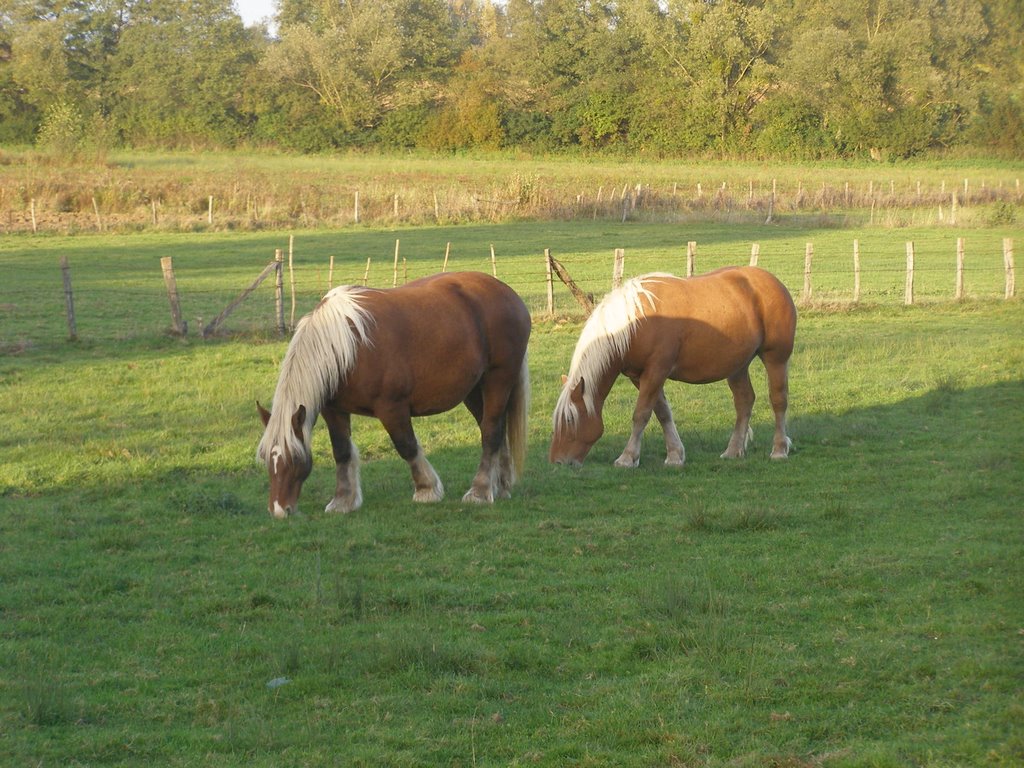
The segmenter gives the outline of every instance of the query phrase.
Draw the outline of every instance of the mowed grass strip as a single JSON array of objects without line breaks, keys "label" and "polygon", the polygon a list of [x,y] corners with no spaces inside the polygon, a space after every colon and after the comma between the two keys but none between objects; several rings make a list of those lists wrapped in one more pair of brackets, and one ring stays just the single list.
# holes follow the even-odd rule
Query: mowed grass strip
[{"label": "mowed grass strip", "polygon": [[[931,302],[907,309],[898,300],[830,311],[810,306],[802,311],[791,377],[793,456],[781,463],[768,460],[770,420],[762,373],[755,363],[755,443],[743,461],[720,461],[733,409],[726,385],[668,387],[689,459],[683,471],[664,469],[661,436],[651,427],[639,469],[624,472],[611,465],[628,436],[633,387],[620,383],[606,406],[606,433],[580,471],[551,467],[545,461],[551,409],[582,320],[569,304],[552,321],[538,315],[530,350],[533,388],[529,469],[510,500],[484,509],[458,503],[478,460],[478,436],[467,413],[421,420],[418,434],[450,493],[438,506],[413,505],[407,469],[376,422],[357,418],[354,436],[364,456],[364,508],[349,516],[326,515],[334,477],[325,430],[315,431],[315,469],[302,494],[303,516],[279,524],[265,514],[266,476],[253,457],[260,431],[253,400],[270,398],[285,344],[259,321],[256,332],[207,340],[170,338],[110,313],[81,326],[82,341],[68,345],[48,315],[5,314],[5,337],[28,342],[0,357],[0,609],[0,748],[16,762],[52,764],[363,765],[1013,765],[1021,760],[1021,639],[1020,414],[1024,405],[1020,301]],[[179,256],[186,303],[190,258],[210,293],[229,296],[262,261],[242,236],[221,242],[224,276],[181,241],[139,239],[123,250],[107,240],[110,290],[118,290],[120,264],[148,266],[164,250]],[[612,273],[608,237],[581,229],[560,234],[559,255],[600,291]],[[534,275],[537,232],[514,227],[503,241],[501,228],[482,230],[479,244],[519,242],[522,253],[503,262],[511,275]],[[15,256],[20,280],[42,286],[53,278],[54,252],[40,249],[35,260]],[[125,297],[131,318],[166,312],[162,287]],[[382,246],[407,232],[375,234]],[[88,250],[86,238],[58,244]],[[522,278],[524,294],[544,287]]]}]

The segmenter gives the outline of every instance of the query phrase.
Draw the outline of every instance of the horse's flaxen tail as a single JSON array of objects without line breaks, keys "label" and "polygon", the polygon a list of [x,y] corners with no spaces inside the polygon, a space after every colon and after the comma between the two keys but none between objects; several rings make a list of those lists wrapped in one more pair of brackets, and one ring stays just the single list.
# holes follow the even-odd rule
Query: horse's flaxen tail
[{"label": "horse's flaxen tail", "polygon": [[506,431],[511,456],[516,476],[521,477],[525,466],[528,432],[527,428],[530,394],[530,384],[528,360],[528,355],[524,353],[519,377],[510,394],[506,415]]}]

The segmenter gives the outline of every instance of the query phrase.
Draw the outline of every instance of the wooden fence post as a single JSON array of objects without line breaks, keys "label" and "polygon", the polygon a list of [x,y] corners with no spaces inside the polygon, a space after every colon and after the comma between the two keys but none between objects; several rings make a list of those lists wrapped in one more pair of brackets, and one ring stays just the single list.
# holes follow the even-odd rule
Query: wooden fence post
[{"label": "wooden fence post", "polygon": [[68,329],[68,337],[69,341],[77,341],[77,328],[75,314],[69,262],[67,256],[63,255],[60,259],[60,264],[62,273],[66,310]]},{"label": "wooden fence post", "polygon": [[965,241],[962,237],[957,239],[956,254],[955,294],[955,300],[962,300],[964,293],[964,268],[965,246]]},{"label": "wooden fence post", "polygon": [[95,196],[91,198],[95,218],[97,231],[103,231],[102,222],[98,206]]},{"label": "wooden fence post", "polygon": [[277,330],[279,335],[285,335],[286,329],[284,319],[283,292],[284,291],[283,280],[283,253],[282,249],[275,249],[275,270],[276,274],[275,287],[275,302]]},{"label": "wooden fence post", "polygon": [[295,279],[293,267],[294,236],[290,234],[289,238],[288,261],[289,276],[291,300],[291,307],[289,328],[294,331],[295,323],[296,302]]},{"label": "wooden fence post", "polygon": [[612,288],[613,290],[621,286],[624,272],[624,258],[625,254],[624,249],[620,248],[614,250],[614,258],[612,280]]},{"label": "wooden fence post", "polygon": [[544,251],[546,275],[546,287],[547,309],[549,316],[553,316],[554,312],[553,300],[553,284],[552,261],[550,250],[546,248]]},{"label": "wooden fence post", "polygon": [[758,267],[759,255],[759,243],[753,243],[751,247],[750,266]]},{"label": "wooden fence post", "polygon": [[208,198],[208,224],[213,225],[213,214],[214,196],[210,195]]},{"label": "wooden fence post", "polygon": [[861,290],[861,277],[860,254],[859,240],[855,239],[853,242],[853,256],[854,282],[853,299],[854,303],[859,303]]},{"label": "wooden fence post", "polygon": [[368,257],[364,273],[364,277],[362,283],[363,286],[366,286],[368,282],[368,278],[371,265],[371,258],[373,257]]},{"label": "wooden fence post", "polygon": [[394,253],[393,272],[393,287],[397,287],[398,269],[398,265],[400,246],[400,240],[396,239],[395,249]]},{"label": "wooden fence post", "polygon": [[802,300],[807,303],[812,297],[812,271],[813,249],[813,244],[809,242],[805,244],[804,279]]},{"label": "wooden fence post", "polygon": [[333,275],[335,259],[335,255],[333,253],[330,255],[329,262],[328,285],[328,291],[330,291],[333,286]]},{"label": "wooden fence post", "polygon": [[269,263],[261,272],[251,285],[244,290],[212,321],[202,329],[202,337],[206,338],[214,333],[216,330],[224,321],[269,275],[269,274],[277,269],[277,261],[276,260]]},{"label": "wooden fence post", "polygon": [[490,251],[492,270],[492,276],[497,278],[496,262],[496,258],[495,251],[493,243],[490,246]]},{"label": "wooden fence post", "polygon": [[1015,269],[1014,264],[1013,241],[1011,238],[1003,238],[1003,249],[1005,273],[1005,293],[1004,298],[1009,299],[1013,298],[1015,294]]},{"label": "wooden fence post", "polygon": [[687,246],[686,277],[692,277],[694,273],[697,245],[696,241],[688,241]]},{"label": "wooden fence post", "polygon": [[35,200],[33,197],[30,202],[30,209],[32,229],[33,233],[37,233],[37,228],[36,209]]},{"label": "wooden fence post", "polygon": [[588,313],[592,312],[594,306],[593,302],[589,296],[579,288],[562,264],[553,257],[548,256],[552,267],[559,278],[569,289],[578,302]]},{"label": "wooden fence post", "polygon": [[442,268],[442,272],[446,272],[449,260],[451,243],[449,240],[446,244],[445,254],[443,263]]},{"label": "wooden fence post", "polygon": [[354,223],[357,224],[360,222],[360,211],[359,196],[359,192],[357,189],[354,193],[354,204],[353,211]]},{"label": "wooden fence post", "polygon": [[187,323],[183,323],[180,307],[179,297],[176,286],[176,281],[173,269],[172,257],[162,257],[161,264],[164,280],[168,295],[172,318],[172,330],[176,335],[183,336],[187,334]]},{"label": "wooden fence post", "polygon": [[907,267],[906,272],[905,295],[905,305],[909,306],[914,304],[914,271],[915,253],[914,244],[911,240],[906,243],[906,263]]}]

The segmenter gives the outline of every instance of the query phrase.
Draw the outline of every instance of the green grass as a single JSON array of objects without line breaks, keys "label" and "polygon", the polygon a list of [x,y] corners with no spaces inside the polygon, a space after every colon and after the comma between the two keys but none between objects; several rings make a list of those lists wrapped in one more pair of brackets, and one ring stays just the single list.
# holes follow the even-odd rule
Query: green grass
[{"label": "green grass", "polygon": [[[346,517],[324,514],[334,484],[325,429],[315,431],[315,470],[303,491],[301,517],[275,523],[265,512],[266,476],[253,458],[260,431],[253,400],[270,398],[285,343],[273,335],[268,287],[227,324],[235,336],[170,338],[158,257],[173,254],[187,318],[212,317],[288,239],[281,233],[8,239],[0,247],[0,268],[17,278],[0,292],[0,750],[14,765],[261,765],[1012,766],[1024,761],[1022,532],[1019,499],[1024,401],[1021,303],[1001,301],[1001,271],[967,303],[945,300],[947,278],[937,274],[921,306],[901,307],[903,240],[930,241],[944,254],[950,239],[933,229],[874,240],[874,231],[523,223],[444,229],[295,233],[299,313],[309,308],[326,282],[326,258],[337,254],[335,282],[361,280],[367,254],[375,258],[371,283],[390,285],[394,240],[400,237],[411,277],[437,266],[450,239],[455,267],[490,269],[489,244],[495,242],[500,270],[537,312],[530,353],[534,392],[528,470],[511,500],[484,508],[459,504],[479,457],[472,419],[462,412],[420,421],[418,432],[449,493],[438,506],[413,505],[407,469],[376,422],[358,418],[354,435],[363,455],[364,508]],[[638,470],[611,467],[628,435],[632,387],[616,386],[606,409],[606,432],[581,470],[551,467],[545,461],[551,410],[582,321],[563,288],[552,320],[545,319],[542,249],[549,246],[590,292],[606,290],[613,247],[627,248],[627,274],[661,266],[693,238],[702,270],[762,243],[761,261],[800,292],[804,241],[815,240],[826,300],[802,310],[791,380],[793,456],[783,464],[769,461],[770,411],[759,369],[752,454],[738,463],[718,460],[732,424],[726,385],[668,388],[689,460],[684,471],[664,469],[660,435],[650,429]],[[892,244],[896,277],[879,279],[863,307],[846,307],[838,271],[857,236],[877,249]],[[69,254],[78,296],[80,342],[67,343],[57,261]],[[1013,231],[979,230],[967,236],[988,248]]]}]

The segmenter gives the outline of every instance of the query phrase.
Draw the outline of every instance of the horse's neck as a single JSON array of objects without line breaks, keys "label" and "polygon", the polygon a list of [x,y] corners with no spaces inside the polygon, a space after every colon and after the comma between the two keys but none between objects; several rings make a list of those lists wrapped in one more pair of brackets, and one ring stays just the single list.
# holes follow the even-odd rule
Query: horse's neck
[{"label": "horse's neck", "polygon": [[[611,361],[609,367],[599,376],[596,384],[584,384],[585,388],[589,386],[590,397],[594,406],[594,412],[599,419],[603,410],[603,405],[620,373],[621,363],[617,361]],[[589,410],[584,407],[584,411]]]}]

